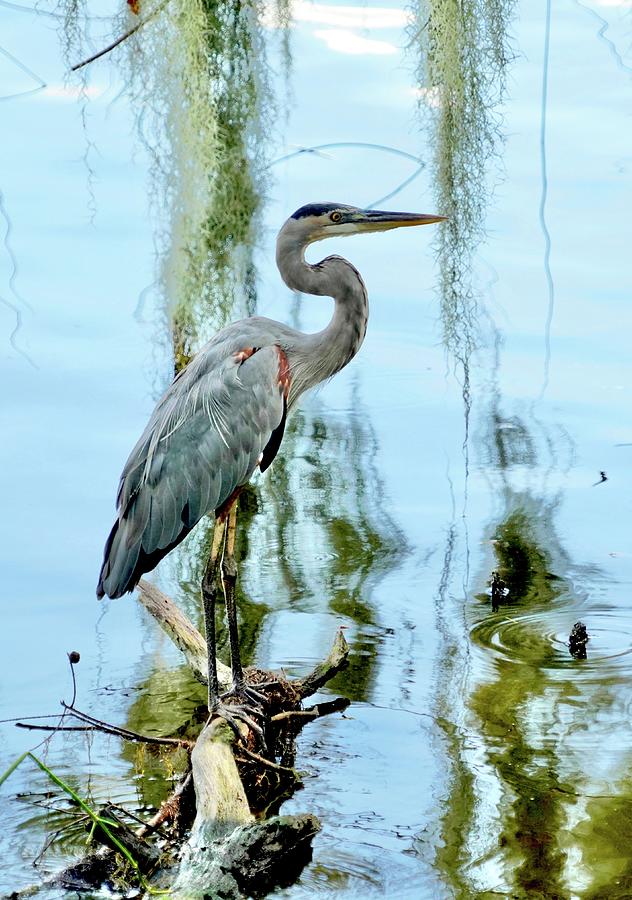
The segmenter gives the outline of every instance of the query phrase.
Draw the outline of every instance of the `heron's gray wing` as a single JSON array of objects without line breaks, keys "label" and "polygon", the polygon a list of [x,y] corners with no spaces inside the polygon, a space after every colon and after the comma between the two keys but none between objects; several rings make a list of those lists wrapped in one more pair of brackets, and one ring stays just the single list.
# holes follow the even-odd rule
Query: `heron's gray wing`
[{"label": "heron's gray wing", "polygon": [[273,345],[257,349],[249,348],[241,353],[213,352],[208,359],[195,360],[175,380],[158,405],[148,425],[125,465],[121,478],[117,500],[118,518],[107,542],[97,592],[99,596],[117,597],[132,589],[144,573],[151,570],[173,547],[181,541],[204,515],[218,510],[238,488],[248,481],[271,441],[278,444],[285,414],[287,379],[282,351]]}]

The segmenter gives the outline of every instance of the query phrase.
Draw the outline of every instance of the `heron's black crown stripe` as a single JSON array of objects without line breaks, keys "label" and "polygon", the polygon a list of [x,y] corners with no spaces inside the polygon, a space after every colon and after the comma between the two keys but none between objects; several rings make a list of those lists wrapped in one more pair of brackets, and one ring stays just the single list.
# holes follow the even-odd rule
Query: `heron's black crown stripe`
[{"label": "heron's black crown stripe", "polygon": [[302,206],[290,217],[297,220],[304,217],[313,216],[319,216],[341,208],[341,204],[331,203],[313,203]]}]

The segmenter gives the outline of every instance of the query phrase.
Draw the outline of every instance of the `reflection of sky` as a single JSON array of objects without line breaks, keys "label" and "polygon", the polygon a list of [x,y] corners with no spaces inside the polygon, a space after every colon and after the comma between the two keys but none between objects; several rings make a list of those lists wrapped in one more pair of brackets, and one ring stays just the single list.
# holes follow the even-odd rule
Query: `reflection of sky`
[{"label": "reflection of sky", "polygon": [[[354,55],[390,55],[398,53],[398,48],[403,42],[402,30],[410,20],[410,16],[401,8],[349,6],[315,3],[300,0],[292,4],[292,16],[295,23],[308,23],[319,26],[329,26],[311,29],[311,34],[316,40],[324,42],[328,49],[340,53]],[[389,31],[396,43],[392,43],[369,33]],[[272,13],[267,18],[271,25],[275,20]]]},{"label": "reflection of sky", "polygon": [[[147,163],[133,136],[133,113],[120,98],[115,70],[107,61],[93,68],[87,111],[97,215],[91,225],[84,136],[73,89],[65,89],[52,23],[3,9],[3,44],[51,86],[39,93],[1,105],[0,185],[12,225],[10,239],[19,267],[15,288],[33,307],[32,313],[10,292],[11,263],[0,242],[0,296],[19,306],[25,323],[16,340],[39,367],[33,369],[8,343],[15,314],[0,306],[0,332],[2,536],[0,540],[0,590],[6,615],[0,638],[2,715],[55,709],[60,695],[68,692],[64,652],[74,647],[82,652],[80,696],[106,716],[120,707],[91,691],[97,685],[125,683],[139,659],[151,664],[157,651],[153,629],[144,627],[132,601],[112,603],[97,632],[94,585],[121,465],[152,407],[156,386],[168,373],[167,358],[154,343],[160,327],[135,321],[138,294],[153,278],[152,237],[146,211]],[[550,384],[537,413],[551,427],[562,422],[578,448],[574,469],[551,478],[551,489],[564,491],[556,527],[570,559],[598,564],[607,579],[585,589],[624,610],[632,581],[630,545],[630,448],[614,445],[632,442],[631,306],[629,274],[630,84],[596,36],[596,24],[575,5],[554,10],[549,89],[547,219],[553,242],[551,260],[556,287]],[[355,378],[375,434],[388,509],[414,549],[408,561],[375,588],[373,599],[380,622],[397,633],[383,635],[373,701],[385,707],[399,703],[403,655],[410,654],[409,706],[429,709],[434,686],[429,679],[435,643],[432,597],[439,579],[441,547],[452,510],[445,469],[460,493],[462,424],[460,390],[446,372],[436,301],[431,228],[317,245],[309,256],[341,251],[359,267],[369,287],[372,317],[360,358],[321,392],[319,402],[333,416],[347,415]],[[428,149],[412,109],[413,76],[399,49],[407,43],[402,10],[299,4],[292,34],[294,103],[278,149],[349,140],[389,144],[426,158]],[[539,224],[539,99],[542,32],[541,12],[525,1],[515,27],[519,57],[512,71],[505,119],[504,178],[491,205],[478,277],[485,285],[492,269],[499,275],[489,307],[505,337],[500,378],[507,411],[526,405],[539,393],[542,377],[542,338],[546,303]],[[414,717],[396,716],[398,776],[389,783],[389,716],[358,708],[349,723],[323,722],[305,739],[321,741],[320,756],[310,761],[321,774],[299,798],[301,808],[318,808],[326,823],[341,821],[339,836],[352,836],[357,867],[368,857],[367,842],[387,848],[374,867],[416,878],[431,868],[406,854],[409,833],[423,828],[442,793],[440,759]],[[261,313],[289,320],[291,298],[273,267],[273,237],[286,214],[309,200],[337,199],[362,205],[386,193],[411,173],[414,164],[396,157],[349,148],[296,158],[277,168],[260,241]],[[334,616],[296,621],[285,610],[260,659],[278,664],[321,655],[337,622]],[[483,570],[489,549],[481,544],[496,499],[476,471],[470,484],[468,512],[472,571]],[[428,171],[389,204],[396,208],[432,212]],[[35,80],[1,57],[3,93],[30,90]],[[327,300],[305,298],[301,318],[306,330],[323,326],[331,310]],[[482,351],[473,389],[475,414],[485,406],[489,367]],[[7,760],[31,741],[11,729],[0,746]],[[461,546],[455,553],[453,591],[459,598],[465,556]],[[326,760],[328,750],[346,760],[340,777]],[[285,630],[301,627],[301,640],[288,649]],[[361,804],[380,820],[367,824],[355,815]],[[348,799],[339,778],[360,779]],[[609,482],[593,490],[600,468],[607,470]],[[414,786],[403,774],[414,759]],[[174,658],[167,646],[158,645],[166,661]]]}]

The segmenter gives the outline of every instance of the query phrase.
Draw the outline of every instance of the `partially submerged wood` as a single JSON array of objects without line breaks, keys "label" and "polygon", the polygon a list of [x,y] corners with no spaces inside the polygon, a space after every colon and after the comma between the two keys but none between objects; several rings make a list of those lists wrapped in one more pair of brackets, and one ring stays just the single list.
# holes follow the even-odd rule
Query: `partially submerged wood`
[{"label": "partially submerged wood", "polygon": [[[192,769],[148,823],[135,832],[145,871],[153,870],[157,857],[146,845],[157,825],[179,844],[183,830],[190,825],[195,807],[195,819],[168,895],[181,898],[262,896],[277,885],[291,884],[311,857],[311,841],[321,827],[315,815],[273,816],[257,821],[252,810],[260,813],[275,808],[300,785],[300,777],[294,769],[294,738],[305,723],[347,707],[348,701],[342,697],[302,710],[300,701],[316,692],[345,666],[349,648],[340,630],[326,660],[303,678],[291,681],[283,676],[250,667],[245,673],[247,681],[266,695],[264,728],[268,746],[267,757],[259,753],[255,737],[244,725],[242,739],[238,743],[230,726],[222,718],[214,718],[201,732],[191,752]],[[207,681],[206,641],[171,599],[144,579],[139,583],[139,600],[184,655],[197,678]],[[95,890],[104,884],[113,884],[121,874],[120,854],[104,846],[61,872],[48,886],[54,885],[76,890]],[[218,675],[225,688],[231,683],[231,671],[218,660]],[[161,885],[173,878],[169,869],[160,870]],[[130,836],[130,849],[135,858],[134,842]]]},{"label": "partially submerged wood", "polygon": [[[194,625],[173,601],[157,587],[143,578],[138,585],[138,599],[184,655],[195,677],[204,684],[208,683],[208,667],[206,641]],[[230,668],[217,659],[218,680],[222,690],[227,690],[232,681]]]},{"label": "partially submerged wood", "polygon": [[334,642],[328,656],[322,663],[318,664],[310,674],[293,682],[293,686],[298,692],[302,699],[312,695],[329,681],[342,669],[346,666],[348,661],[349,647],[341,629],[337,632]]},{"label": "partially submerged wood", "polygon": [[[99,817],[107,822],[111,834],[115,835],[118,842],[124,846],[138,865],[140,872],[149,873],[155,870],[160,862],[161,852],[158,848],[151,844],[125,823],[114,806],[108,802],[98,812]],[[97,826],[94,830],[94,838],[111,850],[119,849],[105,830]]]},{"label": "partially submerged wood", "polygon": [[314,815],[278,816],[257,823],[250,810],[232,748],[235,742],[234,732],[222,719],[215,719],[203,730],[192,754],[193,775],[197,802],[197,814],[189,839],[184,849],[177,876],[170,890],[171,896],[186,898],[217,896],[224,898],[260,895],[282,883],[291,883],[310,857],[311,840],[321,827]]},{"label": "partially submerged wood", "polygon": [[233,751],[236,735],[223,719],[215,718],[205,727],[199,737],[192,753],[192,773],[196,797],[196,816],[188,843],[192,847],[198,847],[211,840],[224,835],[240,825],[251,824],[254,820],[238,771]]},{"label": "partially submerged wood", "polygon": [[238,827],[226,837],[191,851],[189,856],[182,864],[177,878],[170,890],[170,896],[180,898],[220,897],[224,900],[234,900],[245,897],[262,897],[274,888],[291,885],[311,858],[311,841],[321,828],[317,818],[309,813],[293,816],[277,816],[256,824]]}]

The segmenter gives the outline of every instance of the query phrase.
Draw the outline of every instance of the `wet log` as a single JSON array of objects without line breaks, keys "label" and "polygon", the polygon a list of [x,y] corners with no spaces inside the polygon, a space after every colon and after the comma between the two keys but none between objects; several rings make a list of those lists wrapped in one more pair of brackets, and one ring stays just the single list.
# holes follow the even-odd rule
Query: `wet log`
[{"label": "wet log", "polygon": [[[111,803],[106,803],[98,812],[99,818],[104,819],[108,824],[110,833],[97,826],[94,830],[94,838],[111,850],[119,852],[121,844],[136,862],[140,871],[144,873],[150,873],[156,869],[160,861],[161,852],[125,823]],[[111,839],[111,835],[115,835],[118,845]]]},{"label": "wet log", "polygon": [[[271,753],[269,759],[253,751],[257,739],[245,726],[238,747],[234,731],[223,719],[216,718],[205,726],[192,751],[192,778],[195,794],[196,816],[188,839],[182,849],[181,859],[169,895],[183,898],[260,896],[277,886],[292,883],[311,857],[311,841],[321,826],[314,815],[276,816],[257,822],[251,811],[246,791],[252,785],[253,777],[242,779],[245,764],[255,768],[256,783],[272,774],[294,787],[301,781],[293,769],[278,764]],[[300,710],[301,701],[318,691],[346,665],[349,649],[343,633],[339,631],[327,658],[305,677],[291,682],[284,677],[256,669],[245,670],[246,680],[265,694],[267,719],[264,731],[276,736],[280,728],[288,728],[294,736],[306,722],[345,708],[349,702],[343,699]],[[139,585],[139,600],[184,654],[195,675],[204,683],[207,679],[206,641],[171,599],[143,579]],[[226,686],[230,681],[230,670],[218,663],[219,678]],[[171,797],[163,806],[164,811],[171,808]]]},{"label": "wet log", "polygon": [[302,699],[310,696],[322,687],[347,665],[349,651],[349,647],[342,630],[339,630],[327,658],[316,666],[313,671],[303,678],[293,681],[292,685]]},{"label": "wet log", "polygon": [[[154,585],[142,578],[138,585],[138,599],[184,655],[195,677],[205,685],[208,681],[208,666],[206,642],[204,638],[187,617],[171,599]],[[227,690],[232,681],[230,668],[217,659],[218,680],[222,690]]]},{"label": "wet log", "polygon": [[311,840],[321,827],[313,815],[277,816],[257,823],[250,810],[233,752],[235,736],[231,728],[222,719],[215,719],[205,727],[192,753],[192,766],[197,808],[196,819],[184,849],[176,878],[170,889],[170,896],[185,898],[208,897],[239,898],[245,896],[260,896],[279,885],[292,883],[311,857]]}]

